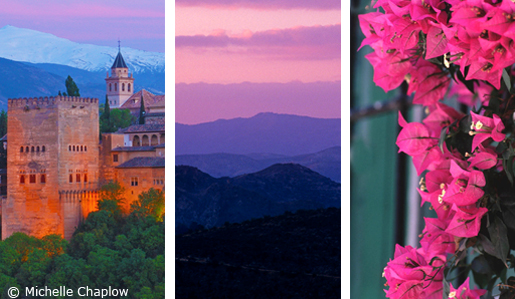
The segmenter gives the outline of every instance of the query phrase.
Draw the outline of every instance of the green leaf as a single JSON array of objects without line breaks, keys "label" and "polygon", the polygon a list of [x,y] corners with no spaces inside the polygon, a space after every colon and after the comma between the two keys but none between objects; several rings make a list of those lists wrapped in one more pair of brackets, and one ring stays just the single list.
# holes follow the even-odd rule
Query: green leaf
[{"label": "green leaf", "polygon": [[507,234],[507,229],[505,225],[499,217],[495,217],[493,221],[489,224],[488,230],[492,243],[496,250],[495,254],[494,256],[498,257],[505,265],[508,268],[506,261],[506,259],[509,253],[509,244]]},{"label": "green leaf", "polygon": [[507,146],[506,142],[499,142],[499,143],[496,148],[496,152],[500,154],[501,153],[505,152],[508,148],[508,144]]},{"label": "green leaf", "polygon": [[471,269],[475,272],[479,274],[488,274],[492,272],[492,270],[487,260],[484,255],[479,255],[472,261],[471,265]]},{"label": "green leaf", "polygon": [[449,297],[448,298],[450,291],[450,286],[448,281],[447,281],[444,276],[442,281],[443,285],[443,288],[442,299],[448,299]]},{"label": "green leaf", "polygon": [[[502,75],[503,81],[505,84],[508,90],[510,90],[512,86],[511,85],[511,80],[509,75],[506,69],[503,69],[503,71]],[[511,91],[510,92],[511,94]]]},{"label": "green leaf", "polygon": [[515,207],[508,207],[503,205],[502,214],[503,216],[503,220],[507,227],[515,230]]},{"label": "green leaf", "polygon": [[496,249],[492,243],[487,237],[482,234],[479,234],[478,237],[478,243],[481,244],[482,247],[485,252],[493,256],[496,256]]}]

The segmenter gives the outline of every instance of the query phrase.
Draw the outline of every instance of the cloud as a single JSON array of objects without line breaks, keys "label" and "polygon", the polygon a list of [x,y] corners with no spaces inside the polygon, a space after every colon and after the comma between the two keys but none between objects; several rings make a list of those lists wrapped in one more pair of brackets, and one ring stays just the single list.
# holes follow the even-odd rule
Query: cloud
[{"label": "cloud", "polygon": [[243,7],[247,8],[268,9],[294,9],[298,8],[311,9],[328,10],[341,9],[341,2],[338,0],[319,0],[315,1],[311,0],[175,0],[176,5],[185,6],[197,6],[231,8],[238,8]]},{"label": "cloud", "polygon": [[329,59],[340,58],[341,52],[341,26],[339,24],[327,26],[297,27],[288,29],[276,30],[270,30],[252,33],[247,31],[238,36],[230,36],[225,33],[219,32],[215,35],[176,36],[176,48],[207,49],[211,48],[221,50],[237,52],[244,52],[248,54],[274,56],[281,59],[290,58],[294,59],[298,58],[307,59]]}]

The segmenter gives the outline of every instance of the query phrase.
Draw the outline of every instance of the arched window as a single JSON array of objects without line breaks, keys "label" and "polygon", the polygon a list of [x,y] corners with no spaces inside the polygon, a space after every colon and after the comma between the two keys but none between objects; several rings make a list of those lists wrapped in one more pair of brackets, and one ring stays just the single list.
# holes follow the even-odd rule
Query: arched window
[{"label": "arched window", "polygon": [[46,176],[47,175],[43,174],[41,176],[40,182],[44,184],[46,183]]},{"label": "arched window", "polygon": [[133,146],[141,146],[140,141],[140,140],[139,136],[135,135],[137,136],[134,136],[133,141]]},{"label": "arched window", "polygon": [[27,154],[29,151],[29,147],[27,145],[26,150]]},{"label": "arched window", "polygon": [[75,151],[75,145],[73,145],[72,150],[73,151]]},{"label": "arched window", "polygon": [[109,83],[109,91],[112,91],[112,85],[113,84]]},{"label": "arched window", "polygon": [[71,173],[69,176],[69,183],[72,183],[73,181],[73,176]]},{"label": "arched window", "polygon": [[31,147],[31,152],[34,152],[35,150],[34,146]]},{"label": "arched window", "polygon": [[132,84],[128,83],[128,92],[132,91],[131,90],[131,85]]},{"label": "arched window", "polygon": [[83,146],[81,144],[80,149],[81,153],[83,150]]},{"label": "arched window", "polygon": [[88,181],[87,173],[85,174],[84,175],[84,182],[87,183]]},{"label": "arched window", "polygon": [[114,86],[114,90],[117,91],[117,83],[115,83]]},{"label": "arched window", "polygon": [[149,145],[154,146],[158,145],[158,140],[157,135],[152,135],[151,140],[151,144]]},{"label": "arched window", "polygon": [[87,146],[84,146],[84,151],[87,151]]},{"label": "arched window", "polygon": [[24,150],[23,145],[20,149],[20,151],[22,154]]},{"label": "arched window", "polygon": [[160,144],[164,144],[165,142],[165,134],[163,134],[165,133],[161,134],[160,139]]},{"label": "arched window", "polygon": [[80,174],[76,174],[76,182],[79,183],[80,183]]},{"label": "arched window", "polygon": [[36,183],[36,176],[35,174],[31,174],[30,176],[29,174],[29,179],[30,183]]},{"label": "arched window", "polygon": [[151,144],[149,144],[149,139],[147,135],[143,135],[142,140],[142,146],[146,146]]},{"label": "arched window", "polygon": [[72,147],[73,146],[69,145],[69,151],[72,151]]},{"label": "arched window", "polygon": [[26,176],[22,175],[20,177],[20,184],[25,184],[25,177]]},{"label": "arched window", "polygon": [[122,83],[122,91],[125,91],[125,85],[126,84]]},{"label": "arched window", "polygon": [[38,145],[36,148],[36,152],[39,152],[40,151],[40,147]]},{"label": "arched window", "polygon": [[42,152],[45,152],[45,146],[42,146]]}]

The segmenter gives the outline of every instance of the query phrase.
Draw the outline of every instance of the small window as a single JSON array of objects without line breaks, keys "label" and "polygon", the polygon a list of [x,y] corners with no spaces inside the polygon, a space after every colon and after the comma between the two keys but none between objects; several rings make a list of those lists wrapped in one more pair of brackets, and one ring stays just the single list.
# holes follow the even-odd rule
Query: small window
[{"label": "small window", "polygon": [[88,178],[87,174],[88,173],[84,174],[84,182],[87,183],[88,182]]},{"label": "small window", "polygon": [[69,151],[72,151],[72,147],[73,146],[69,145]]},{"label": "small window", "polygon": [[45,150],[45,146],[42,146],[42,150],[40,151],[45,152],[46,148]]},{"label": "small window", "polygon": [[80,146],[80,150],[82,153],[83,149],[83,146]]},{"label": "small window", "polygon": [[125,91],[125,85],[126,84],[122,83],[122,91]]},{"label": "small window", "polygon": [[161,185],[165,184],[164,183],[164,180],[160,180]]},{"label": "small window", "polygon": [[87,151],[87,146],[84,146],[84,151]]},{"label": "small window", "polygon": [[109,87],[109,91],[112,91],[112,86],[110,82]]},{"label": "small window", "polygon": [[20,149],[20,152],[23,153],[24,151],[23,145]]},{"label": "small window", "polygon": [[38,145],[36,148],[36,152],[40,152],[40,148]]},{"label": "small window", "polygon": [[26,150],[27,154],[29,151],[29,147],[27,145]]},{"label": "small window", "polygon": [[25,177],[26,176],[22,175],[20,177],[20,184],[25,184]]},{"label": "small window", "polygon": [[29,177],[29,182],[32,183],[36,183],[36,176],[35,174],[31,174]]},{"label": "small window", "polygon": [[131,186],[138,186],[138,177],[132,177],[131,180]]},{"label": "small window", "polygon": [[40,180],[41,183],[44,184],[46,183],[46,175],[44,174],[42,174]]},{"label": "small window", "polygon": [[113,157],[113,162],[118,162],[118,154],[114,154]]},{"label": "small window", "polygon": [[128,86],[128,90],[130,93],[131,89],[131,85],[129,82]]},{"label": "small window", "polygon": [[117,83],[115,83],[114,86],[114,91],[117,91]]},{"label": "small window", "polygon": [[69,176],[69,183],[73,183],[73,176],[71,173]]},{"label": "small window", "polygon": [[34,152],[35,150],[34,146],[31,147],[31,152]]},{"label": "small window", "polygon": [[80,183],[80,174],[76,174],[76,182],[79,183]]}]

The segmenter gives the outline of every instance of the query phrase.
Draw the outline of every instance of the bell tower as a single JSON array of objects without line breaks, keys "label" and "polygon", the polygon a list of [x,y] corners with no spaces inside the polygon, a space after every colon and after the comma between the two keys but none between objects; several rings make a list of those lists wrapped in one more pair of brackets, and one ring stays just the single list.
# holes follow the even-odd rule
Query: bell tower
[{"label": "bell tower", "polygon": [[106,93],[109,100],[109,104],[111,108],[118,108],[123,105],[128,98],[133,94],[134,90],[134,79],[130,73],[128,72],[128,68],[121,53],[120,46],[120,40],[119,42],[119,51],[111,68],[111,75],[107,71],[106,78]]}]

